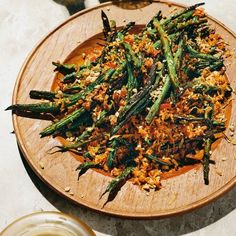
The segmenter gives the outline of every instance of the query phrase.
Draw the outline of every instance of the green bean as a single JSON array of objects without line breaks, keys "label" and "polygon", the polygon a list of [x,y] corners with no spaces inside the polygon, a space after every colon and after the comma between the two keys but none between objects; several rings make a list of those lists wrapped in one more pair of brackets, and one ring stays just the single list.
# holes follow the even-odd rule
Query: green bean
[{"label": "green bean", "polygon": [[[135,24],[135,22],[130,22],[120,30],[113,34],[112,33],[112,37],[110,37],[109,41],[111,42],[116,40],[116,39],[120,37],[124,37],[125,33],[127,33]],[[107,44],[103,49],[101,54],[100,57],[97,58],[96,63],[102,63],[100,64],[104,63],[105,59],[105,55],[110,51],[109,44]]]},{"label": "green bean", "polygon": [[35,99],[44,99],[48,100],[53,101],[56,96],[57,93],[55,92],[45,91],[31,90],[29,94],[30,96],[30,98]]},{"label": "green bean", "polygon": [[204,181],[207,186],[209,183],[209,166],[210,158],[211,154],[210,153],[212,142],[211,138],[207,138],[205,141],[204,145],[204,149],[203,164]]},{"label": "green bean", "polygon": [[110,145],[109,145],[111,149],[107,158],[107,165],[110,169],[111,168],[114,166],[115,157],[116,157],[117,148],[119,147],[119,143],[117,139],[113,139]]},{"label": "green bean", "polygon": [[120,138],[113,138],[108,145],[109,145],[110,149],[111,149],[107,159],[107,165],[110,169],[114,167],[116,154],[117,153],[117,149],[121,146],[126,146],[126,148],[128,148],[130,152],[130,155],[132,155],[133,151],[134,151],[132,146],[127,140]]},{"label": "green bean", "polygon": [[154,22],[154,26],[155,26],[160,36],[160,39],[161,41],[164,54],[167,61],[167,66],[168,72],[171,82],[171,84],[174,90],[176,90],[179,88],[179,84],[177,74],[175,67],[175,65],[169,42],[170,40],[168,36],[163,29],[163,28],[158,20],[155,20]]},{"label": "green bean", "polygon": [[181,38],[178,44],[178,48],[174,56],[174,61],[177,73],[180,70],[181,66],[184,48],[183,45],[184,47],[184,42],[183,38]]},{"label": "green bean", "polygon": [[128,103],[124,108],[118,118],[118,121],[115,127],[112,129],[111,134],[112,135],[116,134],[121,127],[129,120],[132,115],[136,115],[142,111],[144,109],[145,109],[150,102],[151,101],[150,96],[151,91],[155,90],[157,87],[159,83],[160,79],[160,74],[163,72],[156,74],[156,61],[155,61],[151,69],[150,74],[150,79],[146,87],[133,96]]},{"label": "green bean", "polygon": [[203,69],[207,68],[211,71],[219,71],[224,65],[223,61],[221,60],[217,61],[204,61],[196,62],[194,66],[189,68],[189,67],[185,69],[185,73],[191,78],[197,77],[201,75]]},{"label": "green bean", "polygon": [[76,171],[77,170],[80,170],[78,176],[78,180],[80,176],[87,172],[88,169],[93,168],[100,168],[102,167],[98,164],[91,162],[85,162],[81,164],[77,167]]},{"label": "green bean", "polygon": [[[163,87],[161,88],[160,93],[158,96],[158,97],[154,103],[151,107],[148,114],[145,119],[148,124],[150,124],[159,110],[160,108],[161,103],[163,102],[167,95],[170,89],[171,85],[170,77],[168,76],[166,76]],[[183,52],[183,39],[180,39],[180,42],[179,42],[177,51],[173,60],[177,71],[179,70],[181,64],[181,60]]]},{"label": "green bean", "polygon": [[76,91],[80,90],[78,91],[80,91],[86,88],[85,87],[83,84],[79,84],[77,83],[72,85],[67,85],[67,86],[63,88],[63,92]]},{"label": "green bean", "polygon": [[198,52],[189,45],[186,46],[188,53],[189,51],[190,57],[191,57],[203,59],[213,61],[217,61],[221,59],[218,57],[212,56],[211,54],[207,54]]},{"label": "green bean", "polygon": [[198,7],[203,5],[206,3],[198,3],[196,4],[184,9],[184,10],[177,13],[171,16],[167,19],[164,21],[163,25],[168,25],[169,23],[177,18],[181,18],[179,17],[183,18],[180,20],[185,20],[185,16],[184,15],[190,11],[192,13],[193,13],[192,9],[193,10]]},{"label": "green bean", "polygon": [[111,30],[111,29],[108,17],[107,16],[103,10],[101,12],[101,16],[103,24],[103,32],[105,37],[107,41],[109,41],[108,39],[110,34],[112,33]]},{"label": "green bean", "polygon": [[167,24],[165,24],[164,22],[163,27],[168,33],[172,31],[172,29],[176,29],[176,28],[179,23],[186,22],[191,16],[192,18],[192,16],[194,12],[194,10],[190,11],[186,13],[181,15],[181,18],[180,16],[175,20],[173,20]]},{"label": "green bean", "polygon": [[80,139],[81,137],[81,141],[78,141],[78,140],[74,143],[67,145],[59,146],[54,146],[60,150],[55,152],[63,152],[71,150],[77,150],[77,149],[86,145],[100,138],[102,136],[96,136],[85,141],[82,140],[82,138],[86,138],[90,136],[90,131],[86,130],[81,134]]},{"label": "green bean", "polygon": [[130,55],[126,55],[126,59],[127,61],[126,65],[128,77],[127,90],[128,90],[127,95],[127,97],[128,101],[131,96],[133,92],[133,89],[137,88],[137,81],[133,74],[133,71],[131,67],[131,60],[129,56]]},{"label": "green bean", "polygon": [[74,72],[76,72],[76,66],[73,64],[62,64],[58,62],[52,62],[53,65],[57,67],[53,70],[55,71],[59,71],[58,72],[64,75],[70,74]]},{"label": "green bean", "polygon": [[80,117],[86,110],[83,107],[79,109],[66,116],[60,120],[51,125],[46,128],[40,133],[41,137],[44,137],[50,135],[54,133],[58,130],[61,129],[70,123],[71,123]]},{"label": "green bean", "polygon": [[104,193],[102,194],[105,194],[107,192],[112,193],[116,190],[118,186],[122,181],[126,180],[126,179],[132,172],[134,168],[135,167],[130,166],[132,167],[126,167],[126,169],[117,177],[110,182],[107,187]]},{"label": "green bean", "polygon": [[[180,12],[176,13],[176,14],[171,16],[162,23],[163,28],[170,34],[172,30],[181,29],[183,29],[189,26],[203,23],[201,20],[197,21],[196,20],[192,21],[190,21],[186,24],[180,24],[186,22],[189,18],[193,17],[193,14],[196,8],[204,4],[205,3],[199,3],[201,4],[196,4],[187,8]],[[155,15],[149,23],[148,23],[147,27],[152,27],[153,25],[154,20],[156,19],[160,21],[161,17],[159,12],[156,17]],[[147,29],[149,33],[153,30],[152,35],[154,35],[156,34],[156,30],[151,28],[151,30],[149,29]]]},{"label": "green bean", "polygon": [[161,10],[159,10],[157,14],[147,23],[149,24],[147,24],[145,29],[147,30],[149,27],[153,27],[153,21],[156,19],[160,20],[161,16]]},{"label": "green bean", "polygon": [[154,118],[157,112],[159,111],[161,103],[162,103],[167,95],[168,91],[169,92],[171,85],[170,79],[168,75],[166,75],[164,82],[164,84],[162,88],[161,89],[160,93],[158,97],[154,103],[151,107],[148,114],[145,119],[148,124],[150,124]]},{"label": "green bean", "polygon": [[[86,141],[84,142],[83,143],[83,139],[88,138],[90,138],[89,137],[96,126],[98,126],[102,124],[109,113],[105,110],[104,109],[101,113],[100,117],[98,119],[95,123],[94,126],[86,128],[80,136],[76,138],[76,140],[73,144],[60,146],[58,146],[56,147],[60,149],[60,151],[67,151],[72,149],[76,149],[75,150],[80,147],[87,143]],[[89,142],[91,142],[90,140]]]},{"label": "green bean", "polygon": [[128,24],[119,31],[118,32],[124,35],[135,25],[135,22],[129,22]]},{"label": "green bean", "polygon": [[60,111],[60,103],[59,105],[55,103],[51,102],[42,102],[44,103],[30,104],[15,104],[10,106],[5,109],[8,110],[12,110],[14,112],[22,111],[23,112],[43,113],[56,113]]},{"label": "green bean", "polygon": [[[81,65],[77,72],[73,72],[69,74],[67,74],[63,77],[61,78],[61,82],[64,83],[71,83],[75,81],[76,79],[80,79],[83,75],[83,74],[87,69],[91,69],[92,66],[90,62],[88,65]],[[96,62],[95,63],[96,65]]]},{"label": "green bean", "polygon": [[6,110],[21,111],[27,112],[44,113],[54,113],[59,112],[61,107],[61,103],[64,102],[64,107],[66,108],[75,104],[78,100],[83,99],[90,93],[91,93],[96,86],[99,85],[107,80],[111,77],[115,70],[114,69],[110,69],[105,72],[106,73],[101,75],[93,82],[82,91],[62,99],[62,101],[58,102],[47,102],[35,104],[17,104],[9,106]]},{"label": "green bean", "polygon": [[155,161],[157,164],[169,166],[170,166],[170,167],[174,165],[170,163],[163,160],[161,160],[163,159],[153,155],[147,155],[147,157],[146,155],[147,159]]},{"label": "green bean", "polygon": [[135,69],[141,68],[142,62],[135,54],[133,50],[132,49],[131,45],[128,44],[123,42],[122,44],[127,52],[130,56],[133,62],[135,67],[137,68]]},{"label": "green bean", "polygon": [[202,19],[194,18],[186,22],[178,23],[174,29],[174,30],[178,30],[179,31],[187,28],[193,26],[197,26],[203,24],[207,22],[207,19],[206,18]]},{"label": "green bean", "polygon": [[[180,33],[177,32],[169,35],[169,39],[173,42],[177,40],[180,34]],[[158,47],[158,49],[161,48],[161,40],[157,40],[153,45],[153,47],[157,49]]]},{"label": "green bean", "polygon": [[64,83],[70,83],[75,81],[77,73],[75,72],[71,72],[73,73],[67,74],[63,77],[61,78],[61,82]]},{"label": "green bean", "polygon": [[93,91],[96,86],[99,85],[104,82],[108,80],[112,75],[115,71],[115,69],[108,69],[105,73],[105,74],[100,75],[96,80],[89,85],[82,91],[76,94],[70,96],[72,97],[68,98],[70,100],[66,103],[69,105],[74,105],[77,101],[81,99],[85,99],[86,96]]}]

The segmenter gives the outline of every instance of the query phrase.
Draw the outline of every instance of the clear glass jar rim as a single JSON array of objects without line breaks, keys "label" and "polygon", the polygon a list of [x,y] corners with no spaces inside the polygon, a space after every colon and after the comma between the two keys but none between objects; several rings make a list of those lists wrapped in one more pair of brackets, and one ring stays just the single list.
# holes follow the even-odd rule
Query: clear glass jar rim
[{"label": "clear glass jar rim", "polygon": [[[22,223],[27,225],[28,223],[30,226],[34,225],[30,222],[35,219],[36,223],[35,221],[34,223],[36,227],[37,221],[37,217],[38,217],[39,225],[40,227],[40,218],[46,221],[44,223],[50,226],[51,223],[60,225],[58,219],[62,221],[65,229],[69,229],[73,228],[74,232],[78,232],[76,230],[81,231],[81,230],[85,233],[87,233],[83,236],[95,236],[95,234],[90,227],[78,218],[64,213],[53,211],[44,211],[40,212],[37,212],[22,216],[11,223],[1,232],[0,231],[0,236],[9,236],[12,234],[8,234],[20,225],[22,226],[21,222]],[[25,234],[19,234],[23,236]],[[73,227],[70,226],[73,225]],[[13,235],[16,236],[18,235]]]}]

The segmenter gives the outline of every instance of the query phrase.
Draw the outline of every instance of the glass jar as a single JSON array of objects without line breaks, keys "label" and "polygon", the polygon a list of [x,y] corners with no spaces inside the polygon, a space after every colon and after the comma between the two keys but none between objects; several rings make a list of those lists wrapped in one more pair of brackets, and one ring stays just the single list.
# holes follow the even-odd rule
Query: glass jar
[{"label": "glass jar", "polygon": [[96,236],[92,229],[80,220],[71,216],[58,212],[37,212],[39,213],[34,213],[23,217],[18,219],[11,224],[0,233],[1,236]]}]

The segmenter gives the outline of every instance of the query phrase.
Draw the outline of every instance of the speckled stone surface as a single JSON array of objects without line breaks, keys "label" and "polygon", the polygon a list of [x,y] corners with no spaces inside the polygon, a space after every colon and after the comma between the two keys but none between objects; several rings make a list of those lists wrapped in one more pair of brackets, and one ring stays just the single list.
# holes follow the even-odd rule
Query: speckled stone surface
[{"label": "speckled stone surface", "polygon": [[[63,199],[42,183],[35,175],[23,160],[17,146],[14,134],[10,134],[13,129],[12,125],[10,112],[4,112],[4,108],[11,104],[12,93],[16,77],[27,55],[38,41],[51,30],[69,16],[67,9],[62,5],[58,4],[52,0],[0,0],[0,64],[1,68],[0,73],[0,118],[1,116],[0,128],[0,231],[14,220],[24,215],[37,211],[57,210],[77,216],[90,225],[97,235],[115,235],[119,236],[134,235],[142,236],[149,235],[189,235],[193,236],[201,235],[232,236],[236,235],[236,190],[235,188],[216,201],[198,210],[181,216],[158,220],[126,220],[102,215],[87,209],[76,206]],[[221,21],[234,31],[236,31],[236,22],[235,18],[236,10],[236,4],[234,0],[217,1],[213,0],[207,0],[205,8],[208,13]],[[85,6],[90,7],[98,3],[98,0],[85,0]],[[183,3],[190,5],[197,2],[188,0],[176,0],[176,2]]]}]

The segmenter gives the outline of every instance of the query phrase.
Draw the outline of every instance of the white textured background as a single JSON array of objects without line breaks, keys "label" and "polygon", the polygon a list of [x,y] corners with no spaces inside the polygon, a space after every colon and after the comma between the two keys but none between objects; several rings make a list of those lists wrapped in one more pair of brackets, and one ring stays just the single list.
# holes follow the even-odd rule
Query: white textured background
[{"label": "white textured background", "polygon": [[[38,41],[51,30],[69,16],[67,9],[51,0],[0,0],[0,109],[0,222],[0,231],[7,225],[17,218],[36,211],[45,210],[57,210],[74,214],[79,217],[93,228],[97,235],[136,235],[140,236],[153,235],[189,235],[193,236],[201,235],[232,236],[236,235],[236,190],[235,188],[215,202],[191,213],[186,214],[182,216],[159,220],[146,220],[139,221],[119,219],[107,216],[100,215],[92,211],[75,206],[61,198],[49,189],[41,182],[21,159],[16,143],[15,136],[9,132],[13,131],[10,112],[4,112],[4,109],[11,104],[11,97],[16,77],[24,60],[27,55]],[[236,22],[235,18],[236,10],[236,4],[235,0],[206,0],[205,8],[208,13],[221,21],[235,32],[236,30]],[[85,0],[86,7],[90,7],[99,3],[97,0]],[[183,3],[190,5],[199,1],[185,0],[176,0],[176,2]]]}]

